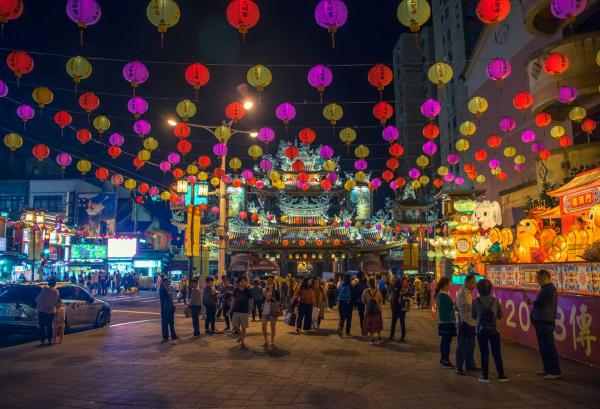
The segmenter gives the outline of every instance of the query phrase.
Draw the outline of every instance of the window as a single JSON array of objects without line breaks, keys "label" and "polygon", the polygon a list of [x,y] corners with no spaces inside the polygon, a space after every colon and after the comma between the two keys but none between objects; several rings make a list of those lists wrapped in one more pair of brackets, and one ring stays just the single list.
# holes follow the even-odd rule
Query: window
[{"label": "window", "polygon": [[0,195],[0,211],[10,212],[13,211],[20,211],[23,209],[25,202],[25,196],[18,196]]},{"label": "window", "polygon": [[63,195],[53,195],[49,196],[35,196],[33,202],[33,207],[45,210],[49,212],[60,212],[64,211],[63,199]]}]

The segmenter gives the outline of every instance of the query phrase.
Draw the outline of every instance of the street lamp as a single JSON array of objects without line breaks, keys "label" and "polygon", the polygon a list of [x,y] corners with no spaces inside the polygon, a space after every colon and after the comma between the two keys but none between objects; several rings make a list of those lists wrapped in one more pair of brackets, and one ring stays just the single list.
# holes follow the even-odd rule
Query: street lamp
[{"label": "street lamp", "polygon": [[35,281],[35,268],[37,256],[37,249],[38,241],[37,239],[38,225],[43,225],[45,221],[45,215],[43,211],[33,210],[27,210],[22,217],[24,222],[26,226],[30,228],[30,249],[29,253],[31,258],[32,264],[32,270],[31,281]]},{"label": "street lamp", "polygon": [[[195,187],[193,182],[191,185],[192,189],[191,194],[191,216],[189,211],[188,214],[188,219],[190,216],[192,220],[189,220],[190,227],[189,238],[190,248],[188,266],[188,278],[191,286],[191,280],[193,279],[194,257],[194,236],[195,214],[195,205],[194,201],[195,197]],[[179,194],[186,195],[188,192],[188,188],[190,184],[187,179],[179,179],[176,183],[175,189]]]}]

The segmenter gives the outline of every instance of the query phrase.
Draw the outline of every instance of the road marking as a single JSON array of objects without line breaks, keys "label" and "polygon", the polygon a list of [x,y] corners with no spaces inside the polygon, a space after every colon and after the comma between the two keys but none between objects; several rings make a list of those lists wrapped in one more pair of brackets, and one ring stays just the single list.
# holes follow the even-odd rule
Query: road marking
[{"label": "road marking", "polygon": [[[111,310],[111,312],[118,312],[129,313],[138,314],[157,315],[161,315],[161,313],[159,312],[149,312],[143,311],[123,310]],[[183,314],[175,314],[176,316],[185,317],[185,315]]]},{"label": "road marking", "polygon": [[158,319],[148,319],[146,320],[133,321],[129,322],[121,323],[110,325],[109,324],[109,328],[121,326],[134,324],[147,322],[154,321],[158,321]]}]

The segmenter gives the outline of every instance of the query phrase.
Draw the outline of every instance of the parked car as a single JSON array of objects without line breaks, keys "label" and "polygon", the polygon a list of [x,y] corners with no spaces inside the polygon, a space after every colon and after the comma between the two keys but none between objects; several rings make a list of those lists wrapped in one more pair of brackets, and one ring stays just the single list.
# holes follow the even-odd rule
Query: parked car
[{"label": "parked car", "polygon": [[[0,335],[8,335],[19,332],[30,332],[38,330],[38,313],[35,300],[41,289],[47,283],[31,283],[13,284],[7,285],[0,294]],[[66,324],[67,328],[80,325],[92,325],[97,328],[105,326],[110,322],[111,310],[107,302],[91,296],[83,287],[66,282],[59,282],[56,286],[59,292],[61,300],[66,304]]]}]

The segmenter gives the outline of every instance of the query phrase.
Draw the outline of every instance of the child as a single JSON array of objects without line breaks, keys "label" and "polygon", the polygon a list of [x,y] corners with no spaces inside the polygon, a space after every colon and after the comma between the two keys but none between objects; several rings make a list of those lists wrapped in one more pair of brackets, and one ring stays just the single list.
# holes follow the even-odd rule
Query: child
[{"label": "child", "polygon": [[55,345],[58,337],[59,340],[58,344],[62,343],[64,335],[66,316],[66,306],[62,301],[56,309],[56,313],[54,318],[53,327],[53,342]]}]

